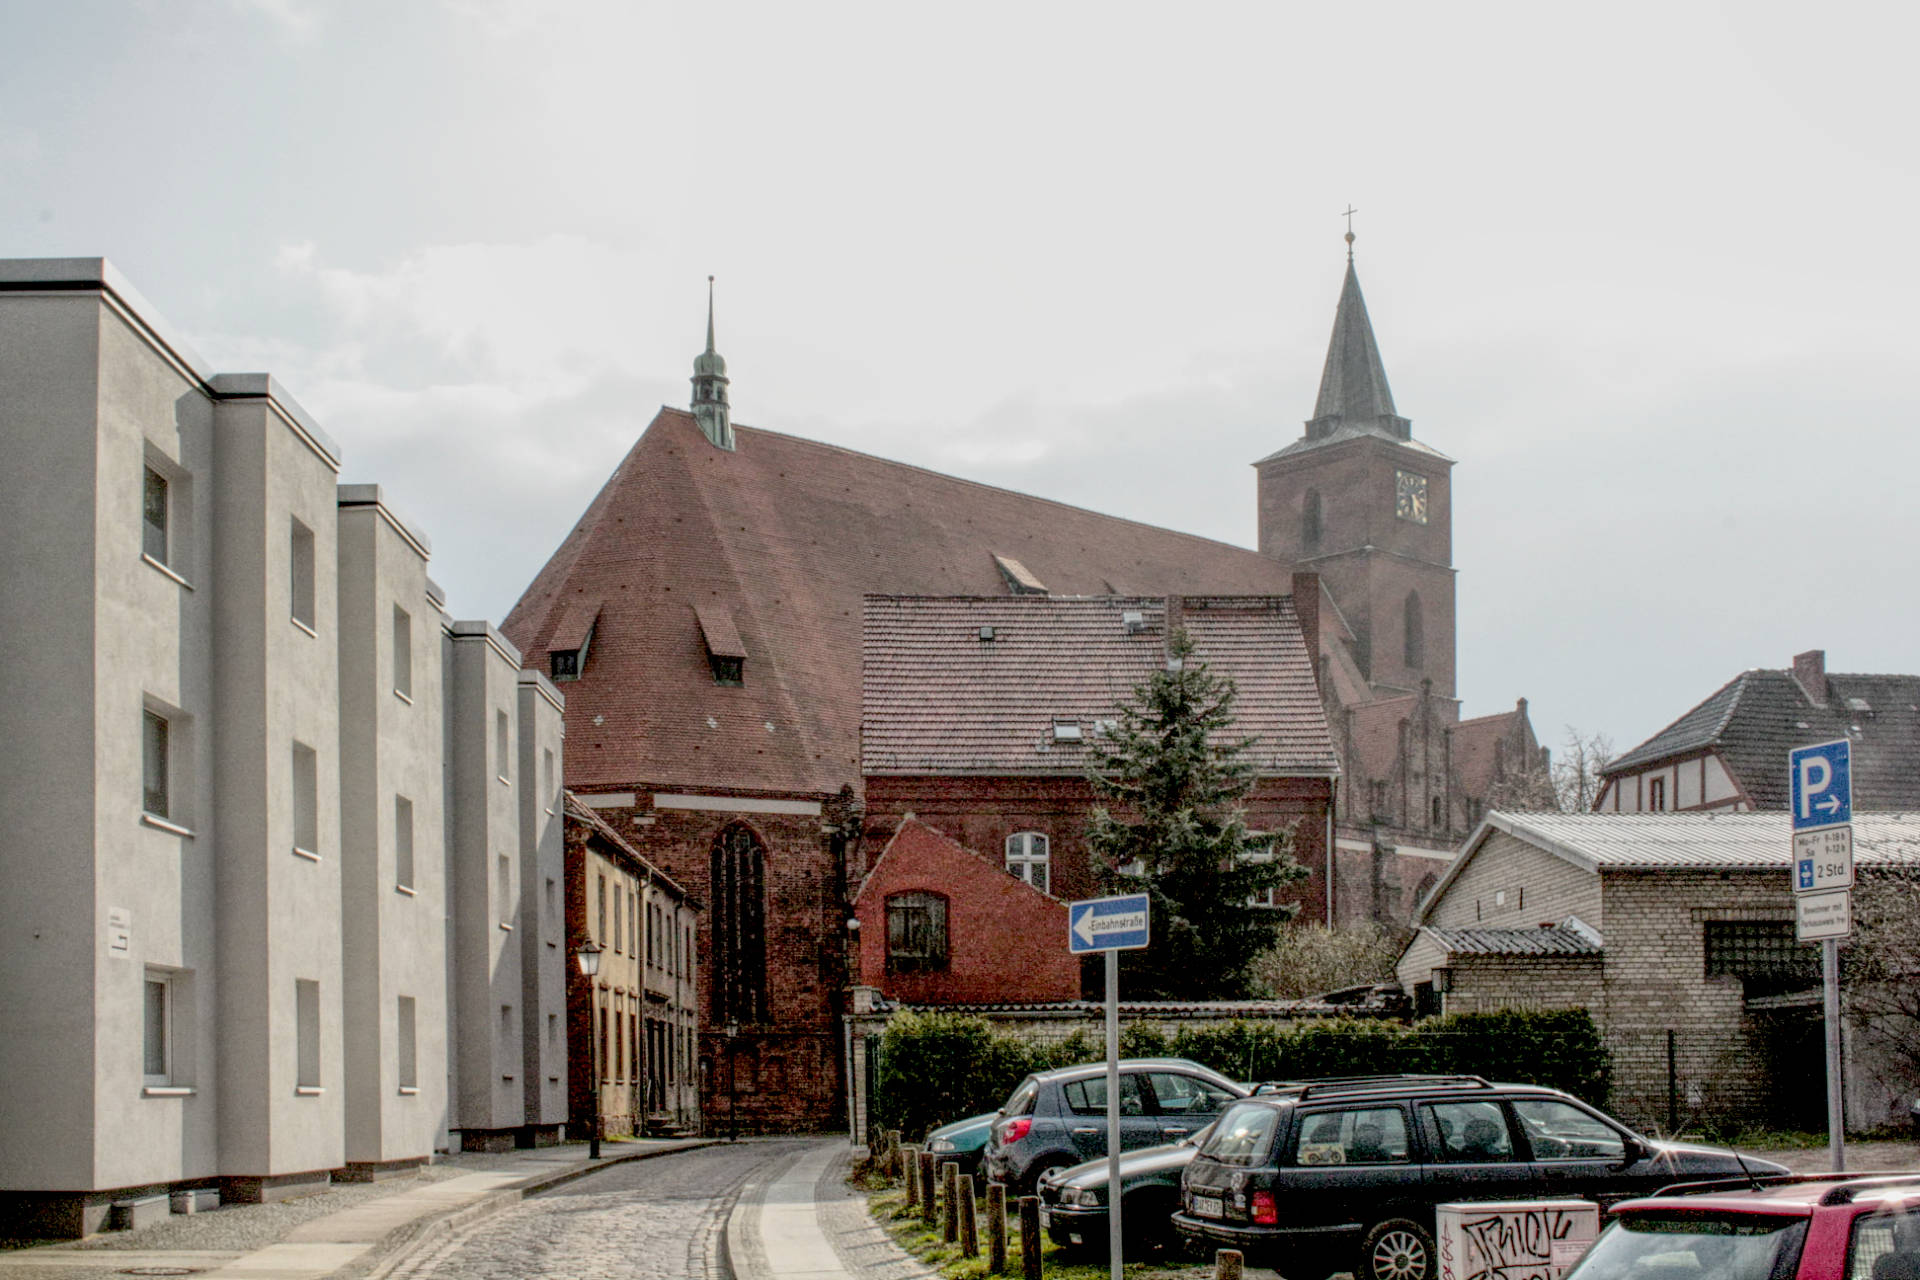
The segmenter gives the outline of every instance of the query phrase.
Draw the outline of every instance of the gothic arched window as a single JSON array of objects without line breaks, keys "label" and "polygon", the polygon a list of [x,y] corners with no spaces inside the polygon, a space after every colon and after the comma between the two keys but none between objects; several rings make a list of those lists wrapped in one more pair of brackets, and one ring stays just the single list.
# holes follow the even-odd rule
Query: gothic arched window
[{"label": "gothic arched window", "polygon": [[764,850],[752,827],[737,823],[724,829],[716,839],[711,853],[710,900],[713,905],[711,993],[714,1023],[764,1021],[767,1017],[766,980]]},{"label": "gothic arched window", "polygon": [[1403,639],[1403,653],[1404,665],[1410,669],[1420,669],[1424,664],[1424,646],[1422,605],[1417,592],[1409,592],[1404,602]]},{"label": "gothic arched window", "polygon": [[1304,496],[1302,516],[1302,534],[1303,544],[1309,548],[1317,547],[1323,535],[1323,516],[1321,495],[1317,489],[1309,489]]}]

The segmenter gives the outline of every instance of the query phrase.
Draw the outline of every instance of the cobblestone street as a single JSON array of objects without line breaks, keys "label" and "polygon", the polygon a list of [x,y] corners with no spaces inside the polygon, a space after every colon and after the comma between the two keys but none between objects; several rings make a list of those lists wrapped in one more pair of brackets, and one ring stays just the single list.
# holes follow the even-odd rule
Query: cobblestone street
[{"label": "cobblestone street", "polygon": [[482,1221],[473,1231],[437,1243],[385,1273],[393,1280],[722,1280],[718,1248],[732,1194],[752,1175],[770,1176],[804,1149],[804,1140],[769,1139],[715,1146],[615,1167],[591,1175]]}]

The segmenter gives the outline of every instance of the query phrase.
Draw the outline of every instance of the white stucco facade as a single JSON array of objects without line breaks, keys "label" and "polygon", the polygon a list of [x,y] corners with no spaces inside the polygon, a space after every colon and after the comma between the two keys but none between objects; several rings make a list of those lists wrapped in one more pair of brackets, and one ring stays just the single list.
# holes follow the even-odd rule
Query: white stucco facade
[{"label": "white stucco facade", "polygon": [[[11,552],[0,586],[0,696],[10,715],[0,754],[0,1216],[70,1235],[97,1229],[114,1199],[173,1186],[218,1186],[229,1199],[270,1198],[339,1176],[369,1176],[422,1161],[468,1127],[537,1141],[564,1119],[565,1065],[535,1042],[548,1014],[564,1017],[561,922],[540,919],[536,886],[560,877],[561,698],[483,623],[451,623],[427,574],[429,546],[369,485],[338,485],[339,450],[271,378],[213,373],[102,260],[0,261],[0,526]],[[451,1067],[453,991],[492,1006],[484,1065]]]}]

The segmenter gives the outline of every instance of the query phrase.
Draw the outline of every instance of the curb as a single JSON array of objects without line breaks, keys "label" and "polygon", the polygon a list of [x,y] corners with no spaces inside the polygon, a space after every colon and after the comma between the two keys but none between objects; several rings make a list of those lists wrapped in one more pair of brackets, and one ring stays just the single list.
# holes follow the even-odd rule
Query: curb
[{"label": "curb", "polygon": [[562,1186],[609,1167],[714,1145],[718,1139],[692,1139],[674,1144],[610,1156],[547,1175],[534,1175],[518,1185],[492,1192],[467,1205],[432,1216],[420,1217],[389,1232],[353,1261],[329,1274],[324,1280],[382,1280],[417,1248],[518,1204],[530,1196]]}]

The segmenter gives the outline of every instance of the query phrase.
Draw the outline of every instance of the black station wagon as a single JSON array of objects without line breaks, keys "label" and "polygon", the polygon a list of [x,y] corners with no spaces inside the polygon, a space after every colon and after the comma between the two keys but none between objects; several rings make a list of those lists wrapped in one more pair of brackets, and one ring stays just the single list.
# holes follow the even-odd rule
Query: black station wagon
[{"label": "black station wagon", "polygon": [[1569,1095],[1543,1086],[1497,1085],[1473,1076],[1417,1077],[1398,1076],[1295,1082],[1230,1105],[1183,1173],[1181,1208],[1172,1223],[1186,1239],[1241,1249],[1252,1260],[1275,1266],[1290,1280],[1317,1280],[1336,1271],[1353,1270],[1359,1280],[1431,1280],[1436,1273],[1434,1206],[1447,1202],[1578,1197],[1607,1205],[1681,1180],[1785,1172],[1783,1166],[1717,1149],[1648,1140]]}]

